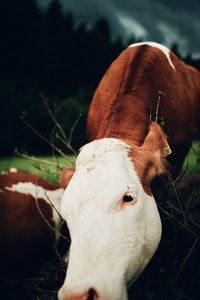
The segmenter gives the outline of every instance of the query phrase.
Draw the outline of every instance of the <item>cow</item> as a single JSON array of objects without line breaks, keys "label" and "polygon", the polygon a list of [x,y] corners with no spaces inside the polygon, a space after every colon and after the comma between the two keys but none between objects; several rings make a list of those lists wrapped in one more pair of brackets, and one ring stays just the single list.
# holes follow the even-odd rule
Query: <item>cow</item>
[{"label": "cow", "polygon": [[82,147],[76,161],[76,170],[65,191],[61,201],[61,215],[66,221],[70,232],[71,242],[68,267],[65,280],[58,293],[58,300],[128,300],[127,288],[134,282],[144,269],[157,249],[161,236],[161,221],[155,200],[152,194],[150,185],[155,176],[171,171],[175,176],[181,171],[181,166],[190,146],[200,118],[200,74],[196,69],[186,64],[167,48],[162,45],[152,42],[144,42],[131,45],[121,53],[108,69],[97,88],[90,106],[87,122],[87,132],[89,143]]},{"label": "cow", "polygon": [[0,258],[1,271],[3,268],[8,272],[19,269],[22,270],[35,264],[48,257],[54,253],[55,244],[59,237],[59,232],[62,220],[59,214],[60,208],[60,202],[64,189],[66,180],[62,180],[62,187],[49,182],[41,177],[15,168],[12,168],[7,171],[1,172],[0,177]]}]

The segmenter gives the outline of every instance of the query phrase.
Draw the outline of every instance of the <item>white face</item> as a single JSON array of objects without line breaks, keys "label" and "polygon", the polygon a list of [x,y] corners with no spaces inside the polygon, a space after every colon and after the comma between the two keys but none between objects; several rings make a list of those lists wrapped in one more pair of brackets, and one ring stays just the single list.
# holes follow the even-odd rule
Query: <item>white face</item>
[{"label": "white face", "polygon": [[61,203],[61,213],[68,225],[72,241],[70,249],[68,269],[65,281],[59,292],[59,300],[76,299],[127,300],[127,285],[136,279],[145,267],[157,248],[161,235],[161,226],[160,219],[154,198],[145,193],[128,155],[130,150],[129,146],[117,139],[102,139],[86,145],[79,154],[76,171],[64,193]]}]

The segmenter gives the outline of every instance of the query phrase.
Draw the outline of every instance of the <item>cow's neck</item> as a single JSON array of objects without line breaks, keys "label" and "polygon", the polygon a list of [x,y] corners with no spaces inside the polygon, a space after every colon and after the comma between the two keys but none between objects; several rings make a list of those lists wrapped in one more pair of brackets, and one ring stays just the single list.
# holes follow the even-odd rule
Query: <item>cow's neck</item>
[{"label": "cow's neck", "polygon": [[110,114],[104,117],[100,125],[99,131],[97,137],[98,138],[110,137],[117,138],[128,141],[130,145],[133,144],[139,147],[143,142],[147,134],[150,122],[150,118],[151,112],[149,107],[147,107],[144,101],[137,101],[137,105],[133,109],[134,101],[127,98],[133,97],[130,95],[123,96],[123,101],[119,101],[114,105],[112,110]]}]

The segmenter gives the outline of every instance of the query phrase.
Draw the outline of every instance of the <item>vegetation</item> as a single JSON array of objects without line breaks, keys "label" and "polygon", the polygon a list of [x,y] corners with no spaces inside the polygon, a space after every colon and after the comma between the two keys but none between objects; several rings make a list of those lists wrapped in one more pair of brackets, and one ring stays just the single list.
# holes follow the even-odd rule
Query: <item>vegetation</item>
[{"label": "vegetation", "polygon": [[200,170],[200,141],[194,141],[190,150],[184,162],[183,167],[183,171],[191,171]]},{"label": "vegetation", "polygon": [[[15,168],[27,171],[41,176],[52,182],[57,183],[60,171],[63,166],[71,166],[71,164],[62,156],[53,157],[51,156],[37,156],[36,160],[34,160],[17,156],[8,156],[10,157],[6,157],[0,158],[0,172],[3,171],[7,170],[11,168]],[[72,160],[75,160],[75,156],[71,156]],[[52,162],[53,164],[50,163]]]}]

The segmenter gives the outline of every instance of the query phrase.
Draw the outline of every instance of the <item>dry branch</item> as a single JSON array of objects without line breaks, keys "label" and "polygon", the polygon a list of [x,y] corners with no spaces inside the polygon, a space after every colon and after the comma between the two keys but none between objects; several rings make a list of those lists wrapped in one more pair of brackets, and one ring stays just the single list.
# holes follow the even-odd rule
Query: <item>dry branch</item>
[{"label": "dry branch", "polygon": [[70,131],[69,140],[68,138],[69,144],[71,144],[72,137],[74,130],[77,125],[79,121],[82,116],[82,112],[80,112],[79,115],[75,121]]},{"label": "dry branch", "polygon": [[52,119],[55,124],[55,125],[61,133],[63,137],[63,138],[67,143],[68,141],[68,140],[61,126],[55,117],[51,109],[50,108],[48,101],[48,98],[44,96],[44,94],[42,93],[40,94],[45,105]]},{"label": "dry branch", "polygon": [[160,210],[167,216],[170,218],[172,223],[179,226],[181,228],[190,233],[198,239],[200,239],[200,235],[197,234],[187,226],[181,222],[176,218],[168,212],[160,205],[158,205]]},{"label": "dry branch", "polygon": [[35,201],[37,209],[38,209],[38,211],[42,218],[48,226],[53,232],[57,234],[64,239],[68,241],[70,240],[65,236],[63,235],[53,227],[45,217],[40,208],[40,207],[38,203],[38,199],[36,197],[36,201]]},{"label": "dry branch", "polygon": [[193,251],[196,245],[199,240],[200,239],[196,238],[192,246],[184,260],[179,269],[176,276],[176,279],[178,279],[184,267],[184,266],[191,255],[191,254]]},{"label": "dry branch", "polygon": [[65,222],[65,220],[64,220],[59,212],[52,202],[49,198],[46,192],[45,195],[47,199],[52,207],[56,212],[62,221]]},{"label": "dry branch", "polygon": [[[48,98],[42,93],[41,92],[41,96],[44,103],[46,107],[48,112],[52,119],[55,125],[55,126],[61,134],[61,137],[57,132],[56,136],[67,148],[73,152],[73,154],[77,154],[77,152],[75,151],[71,145],[71,139],[72,135],[70,131],[70,138],[68,139],[62,127],[58,121],[57,120],[49,105]],[[71,130],[73,134],[74,129],[78,122],[80,118],[80,117],[75,121],[75,126],[74,124]]]},{"label": "dry branch", "polygon": [[50,146],[58,153],[62,156],[68,161],[74,165],[74,161],[67,155],[61,150],[56,146],[53,144],[39,132],[26,120],[22,117],[23,122],[25,123],[27,127],[28,127],[38,136],[45,142]]},{"label": "dry branch", "polygon": [[184,222],[185,225],[186,223],[186,218],[185,214],[181,200],[180,196],[177,190],[175,185],[176,181],[174,182],[171,175],[168,176],[171,184],[173,188],[174,194],[175,192],[176,199],[180,208],[183,218]]},{"label": "dry branch", "polygon": [[[58,167],[58,164],[56,162],[52,162],[44,159],[38,158],[32,155],[29,155],[25,153],[20,152],[18,149],[15,149],[14,153],[21,157],[31,160],[33,160],[33,161],[45,164],[48,164],[49,165]],[[64,168],[64,165],[60,165],[59,167],[61,170],[63,166]]]},{"label": "dry branch", "polygon": [[158,121],[159,110],[161,98],[163,95],[163,97],[167,94],[164,92],[159,90],[158,93],[159,97],[158,95],[156,110],[155,122],[157,123]]}]

